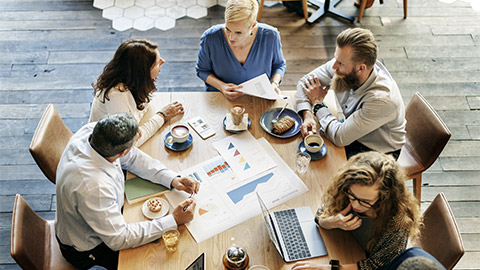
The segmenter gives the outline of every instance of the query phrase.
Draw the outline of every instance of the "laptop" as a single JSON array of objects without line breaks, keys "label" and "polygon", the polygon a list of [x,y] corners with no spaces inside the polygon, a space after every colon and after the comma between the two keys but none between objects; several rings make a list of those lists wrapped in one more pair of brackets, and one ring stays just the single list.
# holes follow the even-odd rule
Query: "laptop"
[{"label": "laptop", "polygon": [[306,206],[293,209],[289,209],[270,213],[265,204],[257,192],[257,197],[262,210],[265,223],[271,240],[274,244],[284,261],[289,262],[317,257],[327,255],[327,251],[317,227],[310,207]]},{"label": "laptop", "polygon": [[188,266],[185,270],[205,270],[205,253],[202,253],[199,257]]}]

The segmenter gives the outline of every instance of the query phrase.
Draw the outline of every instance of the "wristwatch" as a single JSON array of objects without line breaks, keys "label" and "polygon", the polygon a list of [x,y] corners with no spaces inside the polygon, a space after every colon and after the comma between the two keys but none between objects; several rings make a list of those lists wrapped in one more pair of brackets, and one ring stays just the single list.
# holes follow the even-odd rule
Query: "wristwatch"
[{"label": "wristwatch", "polygon": [[334,259],[330,260],[329,264],[331,265],[331,270],[340,270],[340,265],[339,260],[332,260]]},{"label": "wristwatch", "polygon": [[313,108],[313,114],[316,115],[316,113],[317,113],[319,109],[323,108],[323,107],[327,108],[329,107],[322,102],[318,102],[320,103],[316,103]]}]

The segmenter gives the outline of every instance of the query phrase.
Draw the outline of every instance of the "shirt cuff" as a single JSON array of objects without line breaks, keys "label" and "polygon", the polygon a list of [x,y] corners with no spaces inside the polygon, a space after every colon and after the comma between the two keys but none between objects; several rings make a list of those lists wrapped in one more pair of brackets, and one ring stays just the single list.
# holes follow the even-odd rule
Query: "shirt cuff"
[{"label": "shirt cuff", "polygon": [[297,106],[297,112],[300,112],[304,110],[311,110],[312,108],[311,104],[307,102],[301,102],[303,103],[298,103]]},{"label": "shirt cuff", "polygon": [[177,224],[173,216],[171,214],[164,217],[157,219],[155,219],[155,221],[160,222],[161,226],[163,228],[163,232],[164,231],[171,229],[177,229]]}]

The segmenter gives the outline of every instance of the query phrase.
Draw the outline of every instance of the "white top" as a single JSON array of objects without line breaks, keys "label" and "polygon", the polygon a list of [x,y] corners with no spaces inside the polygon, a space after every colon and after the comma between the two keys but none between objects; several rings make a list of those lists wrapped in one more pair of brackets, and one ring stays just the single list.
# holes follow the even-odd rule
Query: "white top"
[{"label": "white top", "polygon": [[[95,96],[92,105],[89,122],[97,122],[106,115],[118,113],[131,113],[139,123],[142,118],[150,109],[150,104],[146,103],[144,110],[138,110],[133,96],[130,91],[125,88],[123,84],[119,83],[116,87],[112,88],[108,94],[109,100],[105,99],[103,103],[103,94],[99,97]],[[150,138],[164,125],[164,117],[155,113],[149,120],[139,127],[142,137],[137,141],[136,146],[140,146]]]},{"label": "white top", "polygon": [[172,181],[177,175],[158,160],[152,158],[146,154],[134,147],[125,156],[110,163],[92,148],[88,140],[96,123],[89,123],[80,129],[70,140],[61,158],[57,169],[56,196],[56,203],[57,207],[55,225],[56,234],[62,243],[73,247],[79,251],[91,250],[102,242],[114,250],[118,250],[140,246],[158,239],[166,229],[178,227],[172,215],[150,221],[145,221],[127,224],[121,212],[124,204],[124,176],[122,168],[151,181],[169,187]]},{"label": "white top", "polygon": [[[351,89],[342,93],[335,92],[346,119],[342,122],[336,119],[326,107],[319,109],[316,115],[320,125],[320,133],[338,146],[342,147],[350,144],[356,140],[366,146],[374,150],[385,153],[399,150],[405,142],[405,125],[406,125],[404,104],[398,87],[394,79],[382,63],[377,60],[372,72],[364,84],[355,90]],[[316,74],[323,86],[330,85],[335,72],[333,66],[335,58],[314,70],[309,74]],[[297,85],[296,101],[298,112],[305,110],[311,110],[312,105],[301,86],[303,82],[303,77]]]}]

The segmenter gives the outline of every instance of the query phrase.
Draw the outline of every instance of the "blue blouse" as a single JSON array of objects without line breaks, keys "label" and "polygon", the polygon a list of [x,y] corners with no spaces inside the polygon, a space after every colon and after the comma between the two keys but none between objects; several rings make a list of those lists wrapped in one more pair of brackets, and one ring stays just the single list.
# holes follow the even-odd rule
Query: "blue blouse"
[{"label": "blue blouse", "polygon": [[[247,59],[243,65],[237,60],[229,46],[222,29],[223,25],[215,25],[205,31],[201,37],[200,47],[196,67],[197,76],[204,81],[210,74],[214,74],[217,78],[226,83],[233,83],[237,85],[265,73],[270,79],[273,74],[280,74],[282,78],[286,70],[286,63],[281,48],[280,34],[277,29],[266,24],[258,23],[257,34],[253,43]],[[205,82],[207,91],[218,91],[218,90]]]}]

